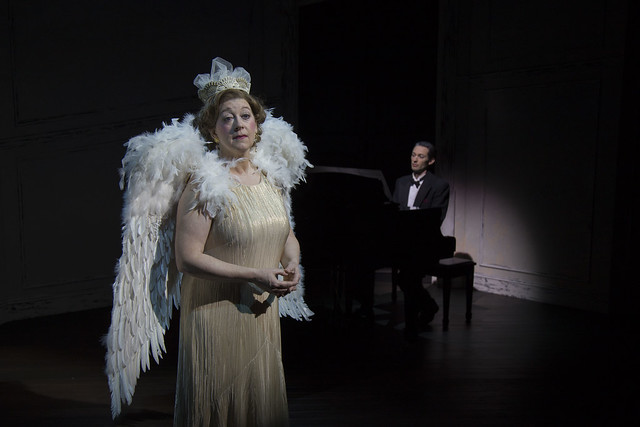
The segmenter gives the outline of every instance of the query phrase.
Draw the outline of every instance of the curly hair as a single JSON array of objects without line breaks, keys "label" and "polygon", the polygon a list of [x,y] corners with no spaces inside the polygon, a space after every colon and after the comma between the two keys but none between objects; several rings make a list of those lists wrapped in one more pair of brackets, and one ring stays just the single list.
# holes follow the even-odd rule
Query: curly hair
[{"label": "curly hair", "polygon": [[193,123],[197,128],[203,138],[210,143],[214,142],[210,131],[215,129],[219,114],[221,105],[225,102],[232,99],[244,99],[249,105],[255,118],[258,128],[255,142],[258,142],[262,131],[261,126],[266,118],[266,113],[264,105],[260,99],[241,90],[235,89],[229,89],[219,93],[215,96],[208,99],[204,105],[197,114]]}]

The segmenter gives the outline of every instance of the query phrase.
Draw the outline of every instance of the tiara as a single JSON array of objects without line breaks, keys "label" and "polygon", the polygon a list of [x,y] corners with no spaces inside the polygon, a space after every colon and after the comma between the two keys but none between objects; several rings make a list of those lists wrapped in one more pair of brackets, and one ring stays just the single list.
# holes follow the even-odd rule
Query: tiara
[{"label": "tiara", "polygon": [[193,82],[198,89],[198,96],[204,102],[211,97],[225,90],[232,89],[238,89],[248,93],[250,92],[251,82],[251,76],[244,68],[240,67],[233,68],[232,64],[219,57],[217,57],[212,60],[211,74],[198,74]]}]

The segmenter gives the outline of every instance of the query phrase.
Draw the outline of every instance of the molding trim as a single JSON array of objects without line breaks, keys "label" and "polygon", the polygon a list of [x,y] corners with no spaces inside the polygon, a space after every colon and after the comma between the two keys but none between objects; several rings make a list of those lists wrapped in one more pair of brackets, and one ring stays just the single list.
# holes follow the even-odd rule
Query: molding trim
[{"label": "molding trim", "polygon": [[[35,297],[21,297],[12,299],[8,299],[0,303],[0,325],[12,321],[86,310],[111,306],[113,297],[111,285],[106,285],[104,283],[87,289],[83,292],[79,292],[76,287],[72,292],[62,293],[57,292],[46,295],[39,295]],[[105,333],[108,325],[105,324]]]},{"label": "molding trim", "polygon": [[609,313],[609,299],[608,295],[598,295],[591,290],[587,289],[582,291],[555,286],[545,286],[535,283],[501,279],[475,274],[474,283],[474,288],[480,291],[538,302],[603,313]]}]

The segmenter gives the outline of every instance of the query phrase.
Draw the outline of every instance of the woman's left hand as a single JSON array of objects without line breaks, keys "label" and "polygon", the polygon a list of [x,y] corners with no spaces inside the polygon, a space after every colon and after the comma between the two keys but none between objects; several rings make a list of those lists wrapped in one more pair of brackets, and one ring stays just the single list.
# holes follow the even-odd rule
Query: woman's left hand
[{"label": "woman's left hand", "polygon": [[[300,279],[300,270],[299,266],[297,262],[291,261],[284,269],[286,273],[282,278],[286,281],[295,283],[297,285]],[[288,294],[294,291],[298,288],[294,285],[288,289]]]}]

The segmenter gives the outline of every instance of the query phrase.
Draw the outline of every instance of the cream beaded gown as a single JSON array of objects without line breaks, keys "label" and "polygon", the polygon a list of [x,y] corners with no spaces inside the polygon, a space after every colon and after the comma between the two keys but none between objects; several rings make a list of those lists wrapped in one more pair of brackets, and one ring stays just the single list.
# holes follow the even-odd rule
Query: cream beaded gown
[{"label": "cream beaded gown", "polygon": [[[280,327],[277,298],[248,283],[204,280],[185,275],[182,282],[181,295],[179,353],[174,426],[288,426],[288,412],[285,383],[281,355]],[[224,210],[213,219],[204,252],[230,263],[261,268],[277,268],[290,228],[282,194],[263,175],[260,184],[249,186],[241,185],[232,189],[238,199],[230,208]]]}]

